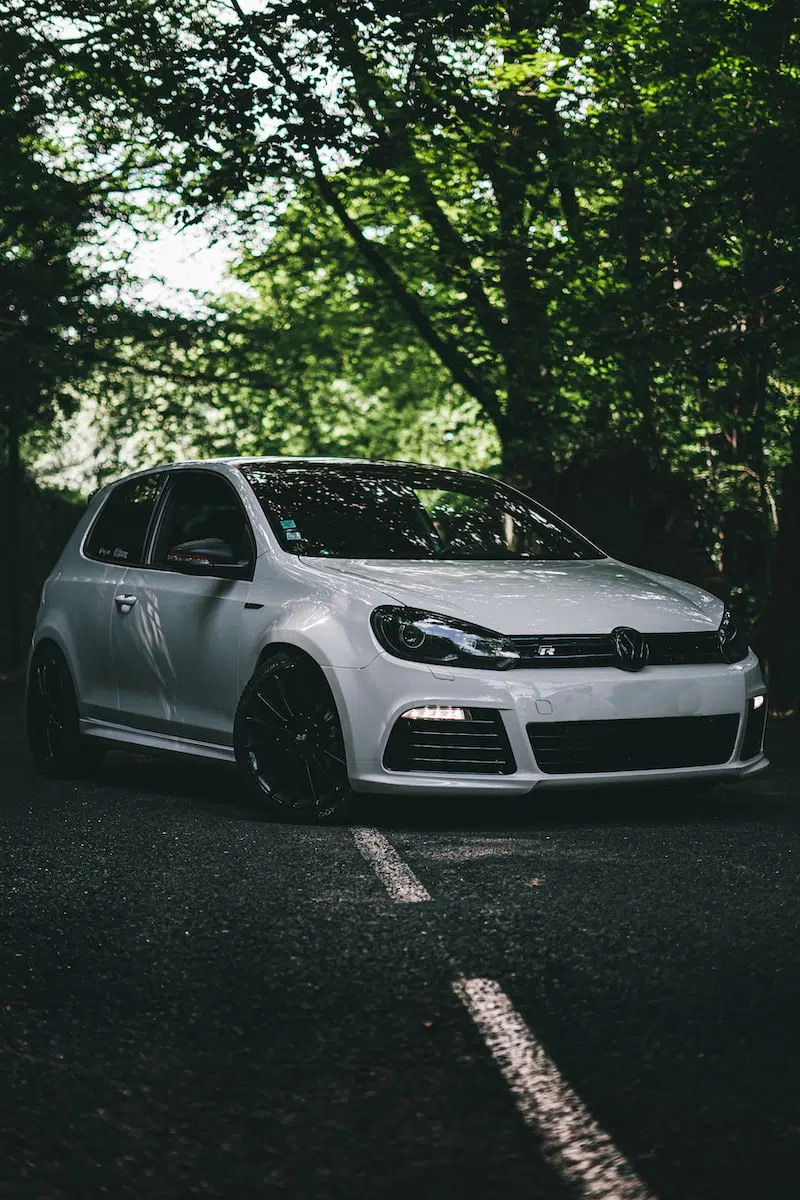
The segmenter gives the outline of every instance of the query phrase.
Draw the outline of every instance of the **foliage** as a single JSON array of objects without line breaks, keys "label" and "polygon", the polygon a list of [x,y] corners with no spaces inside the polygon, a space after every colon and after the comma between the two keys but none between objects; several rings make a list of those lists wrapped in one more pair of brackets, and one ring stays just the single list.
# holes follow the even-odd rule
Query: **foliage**
[{"label": "foliage", "polygon": [[[158,336],[131,337],[103,372],[115,383],[102,417],[112,435],[128,427],[155,440],[179,436],[204,450],[273,449],[412,454],[490,463],[547,499],[572,494],[577,511],[633,536],[625,511],[643,514],[631,554],[644,561],[657,543],[652,530],[670,530],[677,573],[716,574],[722,591],[741,596],[753,614],[769,612],[773,562],[786,562],[780,543],[793,490],[782,485],[795,460],[787,448],[797,421],[798,188],[794,139],[800,113],[800,19],[791,0],[759,5],[745,0],[540,0],[446,4],[417,0],[263,0],[245,11],[236,0],[133,0],[121,8],[100,0],[71,3],[27,4],[39,63],[48,65],[48,103],[66,105],[97,161],[120,146],[160,204],[174,199],[180,220],[234,219],[250,244],[239,269],[252,291],[224,299],[192,339],[163,321]],[[435,443],[442,428],[455,434],[444,446]]]},{"label": "foliage", "polygon": [[[20,640],[23,645],[29,644],[42,586],[85,508],[85,499],[62,488],[42,488],[26,473],[23,477],[20,489],[18,522],[15,530],[10,530],[7,524],[9,479],[7,470],[0,465],[0,537],[5,548],[5,565],[8,566],[8,548],[15,536],[19,546],[17,569],[17,588],[16,603],[20,616]],[[0,676],[8,666],[16,669],[21,665],[20,648],[13,642],[14,626],[8,619],[0,622]]]},{"label": "foliage", "polygon": [[90,283],[71,258],[92,216],[91,201],[83,189],[49,165],[40,127],[41,105],[37,95],[24,92],[21,64],[25,62],[25,40],[8,31],[0,43],[0,146],[0,184],[3,200],[0,218],[0,371],[5,382],[0,419],[7,437],[12,426],[21,431],[41,417],[42,410],[51,405],[61,379],[73,369],[71,357],[72,330],[86,318]]}]

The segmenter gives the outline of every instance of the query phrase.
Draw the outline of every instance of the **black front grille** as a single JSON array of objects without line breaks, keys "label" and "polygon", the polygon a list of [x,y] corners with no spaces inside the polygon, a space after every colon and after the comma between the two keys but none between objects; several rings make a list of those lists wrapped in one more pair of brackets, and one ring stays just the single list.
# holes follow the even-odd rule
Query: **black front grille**
[{"label": "black front grille", "polygon": [[661,633],[644,635],[650,651],[648,665],[680,665],[721,663],[726,661],[721,654],[718,636],[715,631],[700,633]]},{"label": "black front grille", "polygon": [[650,718],[590,721],[528,723],[527,731],[537,763],[541,771],[548,774],[562,774],[648,770],[715,765],[727,762],[732,756],[739,723],[739,714],[729,713],[715,716]]},{"label": "black front grille", "polygon": [[490,775],[504,775],[516,772],[516,765],[500,714],[493,709],[468,709],[469,720],[432,720],[399,718],[392,729],[384,754],[383,763],[388,770],[439,772]]},{"label": "black front grille", "polygon": [[[611,633],[578,635],[537,635],[513,636],[508,639],[521,657],[513,664],[514,668],[606,667],[617,665]],[[696,633],[660,633],[642,634],[649,648],[648,666],[703,664],[725,662],[720,651],[716,631]]]},{"label": "black front grille", "polygon": [[610,634],[599,635],[515,636],[508,639],[521,658],[512,665],[516,668],[547,667],[577,667],[614,666],[614,651]]}]

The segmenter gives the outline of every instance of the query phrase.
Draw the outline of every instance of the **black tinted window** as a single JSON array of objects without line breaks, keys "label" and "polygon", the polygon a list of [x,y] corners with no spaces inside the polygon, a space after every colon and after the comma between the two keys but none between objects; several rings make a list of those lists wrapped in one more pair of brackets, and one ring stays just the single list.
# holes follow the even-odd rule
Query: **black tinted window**
[{"label": "black tinted window", "polygon": [[529,498],[485,477],[443,469],[384,464],[300,464],[294,465],[245,465],[240,468],[252,486],[284,550],[300,555],[347,558],[493,560],[533,559],[538,561],[601,558],[602,553]]},{"label": "black tinted window", "polygon": [[153,556],[153,565],[168,566],[168,555],[171,550],[192,547],[197,543],[222,543],[230,552],[234,562],[250,562],[253,557],[253,545],[248,522],[243,509],[230,485],[222,477],[208,473],[181,473],[173,477]]},{"label": "black tinted window", "polygon": [[85,546],[85,552],[88,556],[104,561],[111,561],[126,565],[138,564],[142,562],[146,534],[164,478],[160,474],[141,477],[121,483],[112,490],[91,530]]}]

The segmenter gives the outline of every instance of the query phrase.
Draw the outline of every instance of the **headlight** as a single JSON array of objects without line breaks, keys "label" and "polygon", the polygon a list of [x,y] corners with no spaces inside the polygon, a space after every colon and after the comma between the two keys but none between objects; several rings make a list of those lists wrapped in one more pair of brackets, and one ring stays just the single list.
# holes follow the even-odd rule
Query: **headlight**
[{"label": "headlight", "polygon": [[746,635],[731,610],[726,608],[718,632],[718,639],[720,651],[724,660],[730,663],[738,662],[745,658],[749,652],[749,648]]},{"label": "headlight", "polygon": [[521,657],[509,640],[501,635],[453,618],[416,609],[393,606],[381,606],[372,613],[371,624],[377,640],[391,655],[411,661],[454,666],[502,670],[511,666]]}]

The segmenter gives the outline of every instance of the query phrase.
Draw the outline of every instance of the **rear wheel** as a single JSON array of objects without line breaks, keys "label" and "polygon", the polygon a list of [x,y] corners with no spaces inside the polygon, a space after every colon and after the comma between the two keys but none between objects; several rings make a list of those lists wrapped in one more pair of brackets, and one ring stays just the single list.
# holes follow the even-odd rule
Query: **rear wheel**
[{"label": "rear wheel", "polygon": [[103,746],[89,741],[80,734],[78,703],[69,668],[62,652],[53,643],[45,643],[35,649],[30,666],[26,704],[26,728],[29,747],[38,773],[55,778],[73,778],[90,770],[99,763],[105,751]]},{"label": "rear wheel", "polygon": [[241,697],[234,723],[234,747],[237,764],[248,792],[266,806],[271,814],[283,820],[318,823],[349,819],[355,802],[349,783],[342,731],[334,698],[320,668],[303,657],[282,650],[258,666]]}]

